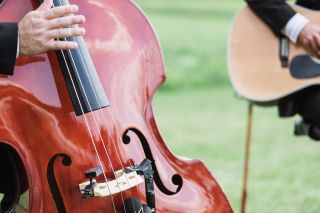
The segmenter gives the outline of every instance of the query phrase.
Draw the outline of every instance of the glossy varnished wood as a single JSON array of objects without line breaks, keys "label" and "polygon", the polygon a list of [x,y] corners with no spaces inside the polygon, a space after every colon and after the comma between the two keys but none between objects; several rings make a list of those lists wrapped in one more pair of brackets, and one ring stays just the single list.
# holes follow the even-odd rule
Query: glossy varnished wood
[{"label": "glossy varnished wood", "polygon": [[[100,198],[82,199],[77,185],[85,181],[84,172],[88,169],[99,165],[91,140],[90,133],[94,141],[108,177],[112,174],[112,167],[116,170],[121,169],[121,164],[128,166],[130,161],[137,165],[146,157],[137,136],[131,133],[132,141],[129,145],[124,145],[119,136],[128,128],[133,127],[140,130],[148,141],[162,181],[172,192],[177,189],[170,178],[176,173],[183,177],[183,186],[176,195],[166,195],[155,187],[157,209],[158,213],[199,212],[232,212],[231,208],[223,192],[211,174],[201,161],[183,159],[174,155],[165,144],[158,131],[151,105],[151,100],[156,89],[165,79],[164,67],[160,47],[155,35],[144,15],[130,0],[79,0],[70,2],[78,4],[81,14],[85,15],[87,20],[84,26],[87,32],[85,40],[99,76],[112,106],[81,116],[75,116],[58,62],[54,52],[37,56],[19,58],[13,76],[0,78],[0,139],[14,148],[20,156],[26,169],[29,183],[29,212],[42,213],[57,212],[47,181],[47,168],[49,159],[57,153],[65,153],[71,157],[72,163],[70,167],[65,167],[57,160],[54,169],[67,212],[113,212],[112,202],[111,198]],[[9,0],[0,11],[0,21],[16,21],[29,11],[37,7],[37,2]],[[144,185],[137,188],[114,196],[117,212],[121,212],[121,200],[135,195],[145,203]],[[102,143],[106,146],[111,162],[105,153]]]}]

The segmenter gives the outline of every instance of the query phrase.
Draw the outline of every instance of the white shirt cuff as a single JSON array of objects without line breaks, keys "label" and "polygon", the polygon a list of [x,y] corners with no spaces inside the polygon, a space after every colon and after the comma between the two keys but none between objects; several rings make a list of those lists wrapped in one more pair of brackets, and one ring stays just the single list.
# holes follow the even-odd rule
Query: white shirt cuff
[{"label": "white shirt cuff", "polygon": [[17,42],[17,47],[16,58],[20,57],[19,56],[19,33],[18,31]]},{"label": "white shirt cuff", "polygon": [[284,35],[285,35],[294,43],[296,43],[298,38],[299,34],[303,28],[309,21],[308,19],[300,14],[297,13],[289,20],[282,31]]}]

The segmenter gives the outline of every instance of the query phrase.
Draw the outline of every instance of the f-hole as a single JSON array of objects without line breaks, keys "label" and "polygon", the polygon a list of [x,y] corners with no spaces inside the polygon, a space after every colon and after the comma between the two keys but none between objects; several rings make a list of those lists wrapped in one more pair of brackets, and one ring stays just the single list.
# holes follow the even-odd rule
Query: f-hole
[{"label": "f-hole", "polygon": [[10,146],[4,143],[0,143],[0,171],[1,169],[0,178],[0,213],[18,212],[20,213],[28,211],[28,200],[29,202],[28,185],[26,171],[20,158],[17,152]]},{"label": "f-hole", "polygon": [[123,134],[122,136],[122,140],[124,144],[128,144],[132,141],[128,133],[130,131],[134,132],[138,137],[143,148],[146,158],[150,160],[152,163],[152,167],[154,171],[154,181],[157,186],[161,192],[167,195],[174,195],[178,193],[181,189],[183,184],[183,180],[180,174],[174,174],[171,178],[172,183],[177,186],[176,190],[174,191],[169,190],[164,184],[160,177],[154,158],[148,142],[144,135],[138,129],[134,128],[128,128]]},{"label": "f-hole", "polygon": [[56,160],[60,158],[61,160],[61,164],[64,166],[68,167],[70,166],[72,162],[71,158],[67,155],[63,153],[58,153],[51,157],[51,158],[49,161],[47,168],[47,179],[50,189],[52,196],[56,206],[58,212],[61,213],[67,213],[66,208],[64,203],[63,198],[59,189],[57,181],[55,176],[54,169],[54,165]]}]

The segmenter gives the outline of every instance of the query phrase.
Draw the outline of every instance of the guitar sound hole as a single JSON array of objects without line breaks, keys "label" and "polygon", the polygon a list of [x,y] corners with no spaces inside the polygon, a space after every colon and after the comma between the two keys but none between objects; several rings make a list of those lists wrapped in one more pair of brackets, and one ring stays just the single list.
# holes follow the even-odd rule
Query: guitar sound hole
[{"label": "guitar sound hole", "polygon": [[29,195],[28,190],[28,185],[26,173],[20,158],[16,151],[8,145],[0,143],[0,204],[0,213],[13,212],[20,213],[27,212],[28,210]]}]

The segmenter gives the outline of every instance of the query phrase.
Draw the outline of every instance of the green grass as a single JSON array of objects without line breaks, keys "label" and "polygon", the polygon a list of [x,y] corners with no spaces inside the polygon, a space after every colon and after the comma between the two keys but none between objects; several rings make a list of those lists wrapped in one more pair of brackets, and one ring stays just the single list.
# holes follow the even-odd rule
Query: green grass
[{"label": "green grass", "polygon": [[212,87],[218,87],[229,83],[226,73],[226,43],[231,20],[234,12],[239,9],[243,2],[235,0],[225,0],[223,4],[219,1],[206,0],[202,1],[178,0],[172,1],[166,0],[162,1],[148,0],[138,0],[137,3],[142,6],[150,18],[159,36],[164,53],[168,75],[168,79],[165,85],[160,89],[167,90],[165,89],[173,90],[179,88],[187,88],[191,86],[195,88]]},{"label": "green grass", "polygon": [[[159,92],[154,101],[156,117],[165,140],[174,153],[183,156],[202,159],[222,186],[236,211],[239,213],[242,178],[247,106],[244,101],[241,102],[233,97],[233,92],[228,89],[214,89],[208,88],[195,90],[183,90],[171,92]],[[254,111],[252,147],[249,182],[249,189],[248,212],[268,213],[273,212],[290,212],[294,213],[305,212],[320,212],[320,185],[319,180],[320,175],[319,164],[320,160],[319,145],[305,137],[294,137],[292,133],[293,129],[293,119],[277,119],[277,112],[275,107],[263,108],[255,107]]]},{"label": "green grass", "polygon": [[[233,16],[239,8],[244,5],[242,0],[200,0],[196,1],[188,0],[135,0],[143,8],[157,31],[164,53],[167,71],[167,81],[156,94],[154,101],[155,114],[163,137],[173,152],[179,155],[202,159],[220,183],[236,212],[240,212],[240,202],[245,135],[247,106],[246,102],[236,99],[228,79],[227,71],[226,52],[228,33]],[[256,107],[254,111],[253,136],[249,183],[248,213],[256,213],[287,212],[291,213],[310,212],[320,212],[320,170],[318,165],[320,161],[320,144],[316,143],[305,137],[293,137],[293,118],[279,119],[275,107],[263,108]]]}]

